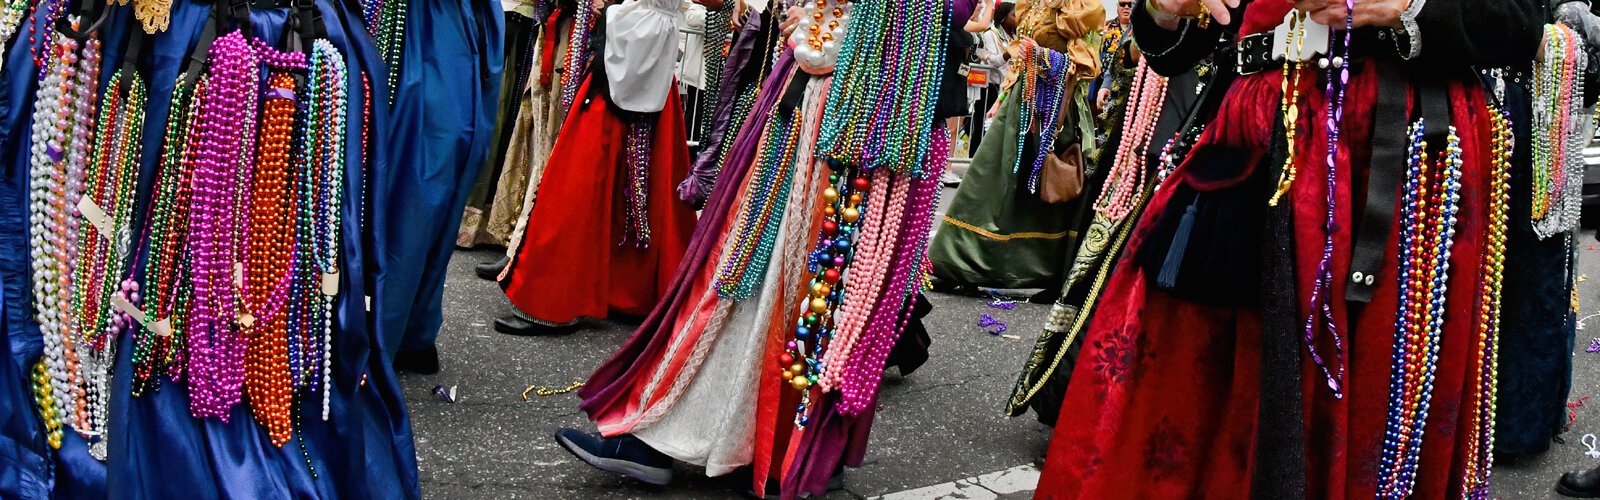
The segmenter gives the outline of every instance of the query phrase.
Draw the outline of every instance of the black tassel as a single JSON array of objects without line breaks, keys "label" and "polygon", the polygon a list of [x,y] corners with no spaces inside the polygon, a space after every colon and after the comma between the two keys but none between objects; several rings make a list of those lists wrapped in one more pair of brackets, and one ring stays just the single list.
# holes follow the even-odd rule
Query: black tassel
[{"label": "black tassel", "polygon": [[1166,256],[1156,280],[1156,285],[1163,290],[1172,290],[1176,288],[1176,282],[1193,226],[1196,218],[1198,202],[1198,198],[1189,204],[1174,234]]}]

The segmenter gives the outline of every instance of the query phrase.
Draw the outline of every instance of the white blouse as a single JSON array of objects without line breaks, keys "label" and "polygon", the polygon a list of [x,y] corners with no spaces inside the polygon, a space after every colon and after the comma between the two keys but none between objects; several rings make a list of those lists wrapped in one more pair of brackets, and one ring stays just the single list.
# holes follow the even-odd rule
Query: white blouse
[{"label": "white blouse", "polygon": [[672,85],[679,50],[678,31],[684,22],[680,8],[681,0],[626,0],[621,4],[607,9],[604,61],[612,101],[625,110],[633,112],[657,112],[663,109]]}]

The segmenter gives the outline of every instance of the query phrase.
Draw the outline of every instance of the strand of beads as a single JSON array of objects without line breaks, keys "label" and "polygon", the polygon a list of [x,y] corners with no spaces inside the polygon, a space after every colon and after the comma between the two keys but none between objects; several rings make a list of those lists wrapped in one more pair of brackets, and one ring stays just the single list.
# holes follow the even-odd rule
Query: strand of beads
[{"label": "strand of beads", "polygon": [[192,176],[191,165],[184,161],[184,149],[192,119],[191,85],[180,77],[175,85],[169,105],[169,113],[151,206],[145,282],[146,294],[143,312],[150,323],[135,332],[133,353],[134,377],[131,386],[132,394],[136,396],[158,387],[161,372],[182,368],[176,361],[180,353],[173,331],[182,331],[183,316],[178,295],[186,295],[188,279],[179,257],[186,244],[190,193],[189,186]]},{"label": "strand of beads", "polygon": [[1471,410],[1474,436],[1468,441],[1467,464],[1464,470],[1463,488],[1468,499],[1487,500],[1490,496],[1490,482],[1495,434],[1494,424],[1496,413],[1499,333],[1509,194],[1510,165],[1514,144],[1509,118],[1504,110],[1491,108],[1491,162],[1486,251],[1480,265],[1479,278],[1482,282],[1479,297],[1479,316],[1476,347],[1478,355],[1474,360],[1472,379],[1477,382],[1477,398]]},{"label": "strand of beads", "polygon": [[380,21],[384,0],[361,0],[362,12],[362,17],[368,34],[376,40],[379,32]]},{"label": "strand of beads", "polygon": [[870,77],[852,68],[883,68],[883,33],[888,1],[868,1],[858,3],[852,7],[852,22],[848,24],[835,65],[835,74],[830,86],[817,146],[819,157],[833,159],[860,158],[864,146],[868,115],[866,99],[880,91],[881,78],[876,75]]},{"label": "strand of beads", "polygon": [[[1036,43],[1032,38],[1023,38],[1018,41],[1021,62],[1012,66],[1018,70],[1017,85],[1013,87],[1018,100],[1018,133],[1015,138],[1017,151],[1024,151],[1026,139],[1029,131],[1033,128],[1034,113],[1032,109],[1037,100],[1035,96],[1036,88],[1035,83],[1038,63],[1035,59],[1038,53],[1035,49]],[[1012,164],[1012,174],[1018,174],[1022,160],[1020,153]]]},{"label": "strand of beads", "polygon": [[[89,223],[78,227],[79,265],[75,270],[72,303],[76,331],[84,351],[81,366],[86,406],[80,413],[78,431],[90,440],[89,454],[100,461],[106,458],[107,415],[110,398],[110,374],[115,358],[115,337],[132,326],[132,319],[111,307],[116,296],[133,305],[140,301],[134,279],[125,276],[131,239],[132,213],[140,161],[139,140],[143,130],[146,96],[143,81],[136,74],[119,71],[110,79],[114,85],[106,95],[91,141],[79,141],[91,150],[86,168],[87,190],[83,193],[77,214]],[[98,43],[90,37],[80,60],[79,76],[88,79],[86,100],[92,100],[99,62]],[[79,110],[87,118],[95,115],[91,105],[80,105]]]},{"label": "strand of beads", "polygon": [[[847,360],[865,328],[865,324],[882,291],[882,277],[888,274],[895,231],[889,229],[889,225],[898,225],[899,219],[894,215],[902,212],[909,186],[908,177],[900,176],[904,181],[897,182],[888,170],[880,168],[871,171],[872,179],[868,199],[883,201],[875,210],[876,214],[868,217],[854,237],[855,253],[849,273],[844,276],[846,284],[842,301],[835,318],[835,326],[826,356],[821,359],[823,367],[819,382],[823,392],[831,392],[842,380]],[[813,309],[818,304],[813,300]]]},{"label": "strand of beads", "polygon": [[[402,68],[407,10],[407,2],[403,0],[382,0],[376,37],[376,44],[380,51],[381,56],[387,64],[388,74],[389,103],[393,104],[394,97],[397,92],[398,78]],[[584,9],[579,9],[581,16]],[[586,49],[587,45],[582,46]]]},{"label": "strand of beads", "polygon": [[1589,142],[1583,135],[1587,128],[1583,126],[1581,75],[1587,62],[1576,34],[1562,24],[1550,24],[1545,27],[1544,57],[1535,62],[1533,93],[1533,171],[1531,216],[1535,233],[1541,239],[1575,228],[1581,206],[1582,150]]},{"label": "strand of beads", "polygon": [[0,44],[5,44],[14,36],[20,24],[24,13],[29,9],[29,0],[14,0],[6,2],[4,6],[0,8]]},{"label": "strand of beads", "polygon": [[317,269],[321,282],[319,298],[321,313],[306,338],[310,340],[320,331],[320,342],[306,344],[314,346],[306,352],[307,385],[320,381],[322,398],[322,420],[330,419],[332,364],[333,305],[339,289],[339,249],[342,242],[342,219],[345,167],[346,109],[348,99],[346,66],[343,58],[329,40],[320,39],[314,42],[312,51],[314,92],[312,96],[314,107],[309,115],[314,125],[311,131],[317,178],[315,225],[318,233]]},{"label": "strand of beads", "polygon": [[[1330,100],[1330,109],[1324,113],[1327,130],[1325,164],[1325,199],[1324,248],[1317,270],[1317,276],[1308,308],[1303,337],[1308,354],[1321,372],[1334,397],[1343,398],[1343,383],[1347,366],[1344,360],[1344,342],[1338,331],[1332,308],[1332,279],[1333,231],[1338,200],[1336,195],[1337,153],[1340,140],[1346,89],[1349,81],[1350,35],[1353,25],[1353,14],[1347,12],[1345,29],[1341,37],[1342,54],[1319,60],[1319,67],[1326,69],[1331,65],[1338,73],[1338,78],[1328,75],[1324,96]],[[1322,319],[1323,326],[1327,331],[1333,347],[1332,361],[1335,366],[1331,369],[1317,348],[1317,319]],[[1289,157],[1293,156],[1293,130],[1287,117],[1285,123],[1288,133]],[[1294,98],[1287,102],[1289,112],[1297,114]],[[1287,184],[1280,184],[1280,191],[1269,204],[1273,204],[1287,188]],[[1295,76],[1295,95],[1298,95],[1298,70]],[[1347,6],[1353,6],[1353,0],[1346,0]]]},{"label": "strand of beads", "polygon": [[628,123],[625,139],[624,192],[623,198],[625,217],[623,243],[632,240],[638,248],[649,247],[650,238],[648,201],[649,181],[648,175],[652,148],[651,143],[654,136],[654,124],[647,121]]},{"label": "strand of beads", "polygon": [[[67,197],[67,178],[63,154],[70,145],[69,136],[63,131],[71,127],[71,79],[75,72],[73,65],[60,55],[50,59],[51,70],[36,94],[30,151],[30,251],[32,260],[34,308],[44,347],[43,353],[50,379],[56,418],[61,419],[75,412],[79,378],[75,350],[68,332],[71,269],[74,261],[64,258],[68,249],[67,220],[71,203]],[[59,35],[59,41],[49,49],[62,54],[76,51],[76,41]]]},{"label": "strand of beads", "polygon": [[[38,72],[38,78],[43,81],[50,66],[49,59],[52,54],[63,55],[70,52],[60,53],[50,50],[55,47],[50,41],[55,40],[55,26],[58,18],[63,13],[65,0],[42,0],[29,9],[29,15],[33,20],[29,27],[29,34],[28,45]],[[39,49],[44,46],[44,50]]]},{"label": "strand of beads", "polygon": [[196,418],[217,417],[227,422],[230,409],[240,401],[243,381],[243,360],[244,342],[234,324],[239,315],[237,287],[243,276],[235,277],[235,264],[240,254],[241,226],[237,213],[241,197],[236,173],[248,171],[254,157],[248,143],[253,132],[249,117],[256,116],[258,57],[238,30],[216,39],[208,54],[210,68],[205,92],[195,94],[201,102],[191,135],[188,159],[194,171],[189,254],[195,287],[188,331],[190,411]]},{"label": "strand of beads", "polygon": [[1420,119],[1410,128],[1411,144],[1406,184],[1401,203],[1401,242],[1398,275],[1400,309],[1396,313],[1394,348],[1391,367],[1387,422],[1379,469],[1378,496],[1382,498],[1405,498],[1410,496],[1416,475],[1431,398],[1445,311],[1445,295],[1449,278],[1451,252],[1460,202],[1461,150],[1455,127],[1450,128],[1442,159],[1436,167],[1429,164],[1426,142],[1423,138],[1424,122]]},{"label": "strand of beads", "polygon": [[[802,122],[774,109],[763,134],[762,155],[757,161],[750,192],[740,212],[739,224],[734,232],[732,252],[720,271],[715,286],[721,298],[738,301],[749,298],[760,284],[766,272],[786,209]],[[849,241],[841,240],[847,250]]]},{"label": "strand of beads", "polygon": [[921,160],[928,152],[933,122],[935,93],[892,89],[931,89],[941,76],[947,31],[943,28],[950,16],[951,6],[947,1],[911,2],[893,2],[886,0],[863,0],[853,7],[835,68],[836,75],[830,90],[818,143],[819,158],[869,167],[883,167],[920,174]]},{"label": "strand of beads", "polygon": [[1029,192],[1037,194],[1040,179],[1046,156],[1054,154],[1054,144],[1062,123],[1059,118],[1068,92],[1066,74],[1071,64],[1064,54],[1035,45],[1035,49],[1043,51],[1045,56],[1040,59],[1048,66],[1035,72],[1035,85],[1042,88],[1037,92],[1037,102],[1033,108],[1037,114],[1039,142],[1038,150],[1031,162],[1031,171],[1027,184]]},{"label": "strand of beads", "polygon": [[1121,221],[1136,208],[1142,199],[1146,177],[1145,157],[1163,107],[1168,80],[1147,67],[1145,60],[1141,59],[1138,63],[1124,114],[1124,125],[1112,168],[1106,175],[1113,187],[1103,190],[1093,206],[1094,210],[1113,222]]},{"label": "strand of beads", "polygon": [[287,317],[282,313],[289,276],[288,261],[282,257],[289,255],[295,243],[291,223],[298,202],[286,192],[290,174],[289,158],[296,109],[295,78],[285,71],[274,71],[269,77],[259,128],[258,160],[254,171],[247,238],[243,306],[252,321],[242,321],[244,335],[247,340],[245,388],[254,418],[265,428],[273,444],[280,446],[288,441],[293,432],[291,418],[292,390]]},{"label": "strand of beads", "polygon": [[52,369],[47,366],[46,360],[42,359],[35,365],[32,378],[36,407],[46,430],[46,440],[52,449],[59,449],[63,438],[62,419],[59,411],[60,405],[55,401],[50,372]]},{"label": "strand of beads", "polygon": [[808,422],[809,388],[819,382],[823,366],[822,362],[832,344],[837,325],[836,314],[842,304],[846,285],[843,281],[844,273],[852,267],[857,249],[854,245],[839,246],[837,242],[841,240],[848,242],[860,229],[867,199],[862,196],[872,187],[867,178],[854,175],[853,169],[838,168],[828,176],[829,186],[823,189],[822,195],[826,204],[823,210],[823,219],[815,247],[809,256],[808,270],[812,275],[795,329],[795,338],[787,343],[785,352],[779,356],[780,366],[784,367],[783,380],[802,392],[801,401],[796,410],[795,425],[803,428]]},{"label": "strand of beads", "polygon": [[[111,369],[108,342],[118,331],[113,319],[111,299],[120,286],[126,253],[126,228],[131,210],[136,169],[128,164],[137,162],[136,146],[129,137],[128,122],[137,121],[136,126],[142,128],[143,106],[126,113],[122,106],[136,94],[123,91],[122,84],[106,96],[103,113],[95,105],[100,58],[98,41],[92,37],[85,41],[78,62],[76,89],[78,93],[73,130],[73,153],[67,157],[68,178],[81,178],[74,172],[81,172],[85,188],[68,224],[70,234],[76,234],[76,241],[70,241],[68,256],[79,264],[73,269],[70,324],[73,340],[80,348],[81,389],[75,426],[80,434],[92,439],[91,453],[106,426],[100,418],[108,401],[106,374]],[[142,100],[142,85],[136,88]]]},{"label": "strand of beads", "polygon": [[564,54],[563,73],[561,77],[561,109],[569,109],[577,96],[577,92],[582,83],[581,76],[585,74],[585,69],[588,64],[588,53],[593,30],[597,21],[590,3],[596,0],[579,0],[575,10],[573,23],[570,32],[567,52]]},{"label": "strand of beads", "polygon": [[[1297,174],[1295,140],[1298,123],[1301,69],[1304,65],[1303,61],[1294,61],[1291,65],[1290,58],[1286,57],[1283,63],[1281,79],[1281,94],[1280,113],[1283,117],[1283,125],[1285,130],[1286,152],[1281,174],[1274,193],[1268,202],[1269,206],[1277,206],[1282,196],[1288,193]],[[1293,44],[1295,53],[1302,53],[1306,36],[1306,25],[1311,22],[1307,14],[1301,11],[1295,11],[1289,21],[1289,39],[1285,41],[1285,50],[1289,49],[1289,45]]]},{"label": "strand of beads", "polygon": [[889,353],[909,320],[915,293],[923,281],[919,279],[926,260],[926,250],[932,227],[934,209],[940,187],[938,179],[948,161],[950,147],[949,134],[940,126],[935,128],[934,144],[927,160],[928,164],[923,171],[928,177],[910,179],[908,200],[902,213],[883,216],[902,218],[905,231],[891,234],[898,236],[899,241],[894,247],[895,261],[887,276],[883,277],[887,284],[882,300],[876,302],[869,325],[847,363],[840,389],[839,413],[852,416],[859,415],[876,401],[876,394]]}]

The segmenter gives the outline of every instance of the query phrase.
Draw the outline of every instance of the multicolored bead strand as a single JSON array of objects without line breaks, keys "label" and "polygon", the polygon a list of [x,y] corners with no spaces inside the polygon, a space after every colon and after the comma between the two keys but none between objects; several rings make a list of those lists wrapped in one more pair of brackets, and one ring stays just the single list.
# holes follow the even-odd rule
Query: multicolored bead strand
[{"label": "multicolored bead strand", "polygon": [[947,34],[946,25],[952,9],[950,1],[896,2],[885,0],[862,0],[852,8],[846,34],[835,65],[835,77],[831,86],[817,148],[820,158],[873,168],[886,167],[919,175],[930,146],[936,94],[920,90],[934,87],[942,76]]},{"label": "multicolored bead strand", "polygon": [[1588,128],[1583,121],[1590,118],[1583,112],[1583,75],[1587,67],[1588,60],[1582,48],[1583,41],[1572,30],[1561,24],[1550,24],[1545,27],[1544,58],[1535,61],[1532,90],[1533,170],[1533,195],[1531,209],[1534,232],[1541,239],[1569,231],[1577,226],[1582,204],[1583,150],[1589,142]]},{"label": "multicolored bead strand", "polygon": [[[756,161],[754,176],[747,197],[738,217],[739,222],[732,234],[732,252],[719,272],[715,286],[721,298],[738,301],[748,298],[755,292],[766,272],[786,210],[802,123],[775,109],[762,136],[761,155]],[[848,249],[848,241],[840,240],[843,245]],[[837,198],[837,191],[832,191],[832,198]]]},{"label": "multicolored bead strand", "polygon": [[650,242],[649,213],[649,172],[652,153],[652,141],[654,137],[654,124],[647,121],[628,123],[625,139],[624,156],[625,154],[623,193],[624,212],[625,218],[623,244],[631,240],[638,247],[648,247]]},{"label": "multicolored bead strand", "polygon": [[1473,437],[1467,443],[1467,464],[1464,468],[1463,489],[1467,498],[1473,500],[1491,499],[1490,480],[1494,456],[1495,422],[1496,416],[1500,314],[1507,231],[1511,159],[1515,139],[1511,130],[1509,117],[1504,110],[1491,108],[1491,161],[1486,248],[1480,265],[1479,278],[1482,282],[1479,295],[1479,316],[1476,347],[1477,355],[1473,361],[1472,380],[1477,382],[1477,394],[1470,411]]},{"label": "multicolored bead strand", "polygon": [[[29,37],[28,41],[29,49],[33,56],[35,66],[38,70],[38,78],[43,81],[50,66],[49,60],[52,55],[65,55],[50,50],[55,47],[50,41],[55,40],[55,26],[57,21],[65,8],[66,0],[42,0],[30,8],[30,16],[33,20],[29,27]],[[44,46],[44,50],[39,49]]]},{"label": "multicolored bead strand", "polygon": [[313,92],[310,97],[311,107],[307,113],[311,125],[310,158],[314,167],[316,191],[313,196],[315,211],[311,214],[316,228],[316,274],[318,286],[313,293],[320,307],[320,313],[305,336],[307,348],[305,354],[306,377],[304,383],[310,387],[320,382],[322,420],[329,420],[332,377],[332,339],[334,324],[334,302],[339,290],[339,254],[343,240],[342,219],[345,174],[348,91],[348,73],[343,57],[328,39],[319,39],[314,42],[311,55]]},{"label": "multicolored bead strand", "polygon": [[23,18],[23,14],[29,9],[30,0],[11,0],[0,7],[0,45],[8,43],[15,34],[20,25]]},{"label": "multicolored bead strand", "polygon": [[70,210],[78,201],[74,193],[81,192],[82,177],[68,177],[64,155],[75,137],[67,132],[73,128],[74,87],[71,80],[77,72],[69,57],[75,58],[76,41],[57,34],[58,41],[48,49],[58,54],[49,60],[51,70],[36,94],[30,152],[30,249],[35,317],[40,329],[44,347],[43,356],[50,378],[54,404],[58,407],[52,414],[64,423],[67,416],[76,414],[81,382],[75,343],[71,334],[71,282],[75,261],[69,255],[76,237]]},{"label": "multicolored bead strand", "polygon": [[589,63],[588,58],[590,43],[597,20],[590,3],[595,0],[580,0],[576,9],[562,68],[564,72],[561,77],[561,110],[569,109],[574,101]]},{"label": "multicolored bead strand", "polygon": [[185,161],[185,148],[195,105],[190,86],[180,77],[174,88],[169,106],[169,113],[151,206],[145,276],[146,299],[143,305],[148,324],[134,332],[134,351],[131,357],[134,369],[131,391],[136,397],[159,386],[159,375],[178,376],[181,372],[181,343],[183,327],[190,288],[188,273],[180,258],[187,241],[192,175],[191,164]]},{"label": "multicolored bead strand", "polygon": [[852,266],[857,249],[854,245],[838,246],[837,240],[849,241],[860,229],[871,183],[852,168],[847,168],[829,173],[828,186],[821,191],[826,204],[822,212],[823,219],[816,243],[810,255],[807,270],[813,277],[807,285],[808,292],[794,331],[794,339],[787,342],[785,355],[780,355],[781,366],[785,368],[784,381],[802,392],[802,398],[796,410],[795,425],[803,428],[808,422],[808,408],[811,396],[807,389],[817,384],[824,367],[822,360],[827,356],[837,326],[835,315],[842,303],[846,284],[842,278]]},{"label": "multicolored bead strand", "polygon": [[1437,166],[1430,166],[1422,119],[1412,126],[1406,186],[1402,192],[1398,298],[1400,307],[1396,314],[1394,348],[1391,367],[1387,423],[1380,458],[1377,496],[1381,498],[1405,498],[1411,495],[1417,473],[1438,359],[1446,305],[1445,295],[1449,279],[1451,250],[1456,230],[1457,212],[1460,207],[1461,148],[1454,126],[1450,128],[1448,142]]}]

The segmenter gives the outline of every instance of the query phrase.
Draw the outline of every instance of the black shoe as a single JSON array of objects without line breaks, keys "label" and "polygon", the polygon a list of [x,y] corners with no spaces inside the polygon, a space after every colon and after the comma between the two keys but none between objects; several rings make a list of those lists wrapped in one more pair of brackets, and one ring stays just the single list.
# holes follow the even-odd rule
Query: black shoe
[{"label": "black shoe", "polygon": [[1569,497],[1586,498],[1600,498],[1600,466],[1582,471],[1576,471],[1565,473],[1557,482],[1555,489],[1559,494]]},{"label": "black shoe", "polygon": [[607,438],[564,427],[555,433],[555,439],[562,447],[586,463],[601,470],[618,474],[646,483],[660,486],[670,483],[673,475],[672,458],[652,448],[634,436],[629,435]]},{"label": "black shoe", "polygon": [[485,262],[478,264],[475,268],[476,275],[483,280],[496,281],[500,273],[509,263],[511,259],[507,256],[503,256],[493,261]]},{"label": "black shoe", "polygon": [[519,313],[495,319],[494,330],[499,333],[516,336],[536,336],[569,333],[577,328],[577,322],[566,325],[550,325]]},{"label": "black shoe", "polygon": [[441,370],[437,348],[429,348],[420,350],[402,351],[396,355],[393,366],[398,371],[404,371],[426,375],[436,374]]}]

